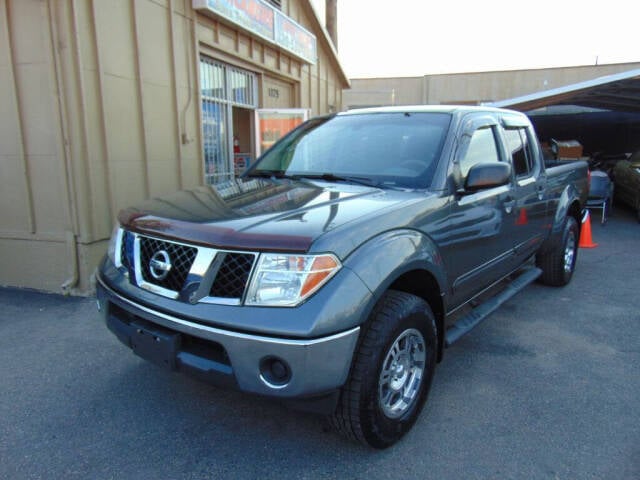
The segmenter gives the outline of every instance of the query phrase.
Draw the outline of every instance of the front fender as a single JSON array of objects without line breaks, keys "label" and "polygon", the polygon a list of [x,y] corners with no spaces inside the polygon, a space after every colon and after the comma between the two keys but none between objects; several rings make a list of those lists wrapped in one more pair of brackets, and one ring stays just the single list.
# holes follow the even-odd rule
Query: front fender
[{"label": "front fender", "polygon": [[447,284],[447,278],[441,255],[435,243],[427,235],[415,230],[403,229],[386,232],[371,239],[361,246],[344,261],[344,265],[358,275],[372,293],[372,297],[368,309],[368,314],[386,290],[400,277],[405,273],[416,270],[428,271],[435,279],[439,289],[438,296],[443,297],[443,286]]}]

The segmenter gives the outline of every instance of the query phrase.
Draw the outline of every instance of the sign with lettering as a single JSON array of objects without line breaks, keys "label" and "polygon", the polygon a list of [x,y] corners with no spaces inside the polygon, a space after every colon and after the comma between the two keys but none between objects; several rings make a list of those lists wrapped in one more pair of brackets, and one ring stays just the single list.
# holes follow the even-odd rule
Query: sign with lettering
[{"label": "sign with lettering", "polygon": [[316,58],[316,38],[288,17],[283,14],[276,16],[276,43],[286,49],[290,51],[299,57],[307,59],[310,58]]},{"label": "sign with lettering", "polygon": [[268,39],[273,38],[274,10],[259,0],[207,0],[207,7],[229,20],[250,31],[258,34]]},{"label": "sign with lettering", "polygon": [[281,12],[262,0],[192,0],[193,9],[202,11],[211,12],[272,43],[290,52],[296,56],[310,63],[315,64],[317,60],[317,41],[315,36],[303,27]]}]

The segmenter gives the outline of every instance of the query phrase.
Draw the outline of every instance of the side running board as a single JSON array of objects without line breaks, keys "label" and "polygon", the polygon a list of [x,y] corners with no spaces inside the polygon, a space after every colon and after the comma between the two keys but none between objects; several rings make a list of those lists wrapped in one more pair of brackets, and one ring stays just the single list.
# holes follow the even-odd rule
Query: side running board
[{"label": "side running board", "polygon": [[467,314],[459,319],[455,324],[446,331],[445,342],[446,347],[450,346],[475,327],[508,300],[538,278],[542,273],[541,269],[532,267],[525,270],[516,278],[509,283],[502,291],[476,307]]}]

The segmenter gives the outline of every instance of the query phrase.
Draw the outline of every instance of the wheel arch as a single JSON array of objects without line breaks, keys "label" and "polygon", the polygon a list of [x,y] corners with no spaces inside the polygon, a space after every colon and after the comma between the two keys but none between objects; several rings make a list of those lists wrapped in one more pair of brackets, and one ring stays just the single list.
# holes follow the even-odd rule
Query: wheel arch
[{"label": "wheel arch", "polygon": [[444,335],[445,323],[444,318],[445,307],[439,284],[433,274],[427,270],[423,269],[416,269],[405,272],[395,279],[388,289],[405,292],[416,296],[423,299],[430,307],[435,317],[438,334],[438,344],[437,361],[441,362],[444,350]]},{"label": "wheel arch", "polygon": [[568,215],[573,216],[580,225],[582,209],[580,205],[580,194],[573,184],[567,185],[559,199],[554,218],[553,231],[556,233],[564,228],[564,221]]},{"label": "wheel arch", "polygon": [[447,278],[441,255],[434,241],[422,233],[414,230],[395,230],[373,238],[363,245],[346,260],[345,265],[357,274],[373,293],[362,322],[366,322],[377,303],[388,290],[396,290],[415,295],[428,303],[434,315],[438,332],[438,344],[437,361],[442,359],[444,347],[444,332],[446,307],[445,288]]},{"label": "wheel arch", "polygon": [[572,185],[568,185],[564,190],[560,198],[553,217],[553,223],[551,231],[548,237],[539,250],[540,253],[547,252],[552,246],[558,235],[562,235],[566,218],[570,216],[576,219],[579,234],[582,226],[582,220],[583,208],[580,202],[580,195],[576,188]]},{"label": "wheel arch", "polygon": [[579,232],[581,230],[582,220],[582,213],[583,209],[582,209],[578,200],[574,198],[574,200],[568,208],[567,215],[574,217],[578,225]]}]

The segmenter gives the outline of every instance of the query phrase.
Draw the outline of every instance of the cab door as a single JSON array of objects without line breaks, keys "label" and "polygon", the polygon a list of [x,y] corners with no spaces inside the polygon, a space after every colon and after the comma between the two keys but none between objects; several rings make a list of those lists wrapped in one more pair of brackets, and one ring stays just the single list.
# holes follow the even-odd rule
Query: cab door
[{"label": "cab door", "polygon": [[460,132],[457,136],[456,152],[453,164],[452,176],[458,190],[451,201],[446,236],[447,240],[442,249],[451,275],[452,302],[450,306],[454,308],[469,299],[512,270],[515,266],[513,243],[509,235],[510,226],[514,221],[514,207],[516,203],[513,183],[469,193],[463,191],[464,183],[470,168],[479,162],[505,162],[504,153],[500,143],[497,121],[491,115],[474,115],[462,123]]},{"label": "cab door", "polygon": [[546,189],[547,178],[541,163],[542,162],[537,145],[537,140],[532,131],[523,120],[518,118],[510,121],[503,119],[504,128],[502,132],[507,156],[511,162],[515,179],[514,192],[515,205],[513,211],[513,221],[509,227],[510,231],[509,235],[517,257],[520,263],[536,252],[547,235],[547,231],[551,226],[548,220]]}]

